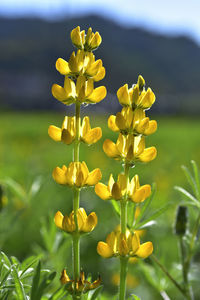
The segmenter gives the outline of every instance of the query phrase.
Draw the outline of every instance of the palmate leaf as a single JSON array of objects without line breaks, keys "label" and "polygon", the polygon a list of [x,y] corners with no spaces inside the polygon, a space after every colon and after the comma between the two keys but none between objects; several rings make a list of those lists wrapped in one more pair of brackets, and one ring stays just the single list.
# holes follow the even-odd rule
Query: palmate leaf
[{"label": "palmate leaf", "polygon": [[37,256],[32,256],[28,258],[24,261],[23,262],[21,265],[22,273],[21,271],[20,278],[22,278],[24,274],[25,274],[28,269],[29,269],[38,261],[39,257]]},{"label": "palmate leaf", "polygon": [[41,299],[42,296],[46,288],[51,284],[54,279],[56,275],[56,272],[51,272],[50,274],[46,274],[44,278],[38,288],[37,297],[36,299],[38,300]]},{"label": "palmate leaf", "polygon": [[178,186],[175,186],[174,189],[178,191],[193,202],[194,203],[196,207],[200,208],[200,203],[196,198],[183,188]]}]

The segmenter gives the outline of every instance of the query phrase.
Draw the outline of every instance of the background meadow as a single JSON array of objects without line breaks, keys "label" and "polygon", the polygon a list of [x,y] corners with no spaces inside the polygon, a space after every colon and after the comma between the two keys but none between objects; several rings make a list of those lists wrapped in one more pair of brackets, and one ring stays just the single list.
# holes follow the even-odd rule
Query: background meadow
[{"label": "background meadow", "polygon": [[[55,227],[53,220],[54,214],[59,210],[68,215],[72,209],[72,194],[70,189],[60,186],[53,181],[51,173],[55,166],[67,165],[72,159],[73,146],[66,146],[50,139],[47,132],[50,124],[60,127],[65,115],[74,115],[74,106],[66,107],[53,98],[50,90],[53,83],[63,84],[63,79],[55,69],[55,62],[58,56],[68,60],[72,49],[69,32],[79,24],[83,30],[92,25],[93,31],[99,31],[103,39],[102,46],[94,53],[97,59],[101,58],[106,69],[106,78],[100,83],[107,87],[108,95],[100,104],[83,107],[81,112],[82,116],[89,115],[92,127],[101,126],[104,135],[98,143],[89,147],[81,143],[80,155],[81,161],[86,161],[90,170],[99,167],[103,174],[102,182],[107,182],[111,172],[116,177],[121,170],[120,164],[108,158],[104,153],[102,148],[103,142],[107,137],[115,142],[118,136],[107,128],[107,120],[110,114],[114,114],[121,109],[116,96],[117,89],[125,83],[132,85],[140,73],[155,93],[157,100],[147,115],[158,122],[158,131],[147,139],[147,146],[156,146],[159,154],[155,160],[147,164],[139,164],[131,170],[131,177],[138,173],[141,184],[156,184],[157,192],[148,213],[167,205],[167,209],[145,233],[141,241],[152,241],[154,246],[154,254],[166,267],[171,274],[181,282],[180,258],[177,238],[174,234],[174,225],[177,207],[184,199],[174,188],[175,184],[191,191],[181,168],[182,164],[190,167],[190,161],[195,160],[200,169],[200,118],[200,94],[199,90],[200,72],[200,28],[198,12],[200,8],[198,1],[191,1],[189,9],[186,1],[163,4],[158,1],[140,1],[139,5],[130,1],[74,1],[27,1],[1,1],[0,6],[0,184],[6,197],[0,199],[0,248],[9,256],[15,256],[21,261],[33,255],[40,259],[43,267],[57,272],[56,277],[46,293],[50,293],[60,286],[59,279],[61,270],[65,267],[72,276],[71,247],[71,240]],[[81,193],[81,205],[86,208],[87,213],[95,211],[98,217],[98,227],[81,241],[81,267],[95,279],[100,272],[105,288],[100,300],[113,299],[117,291],[117,271],[119,267],[114,259],[104,260],[96,252],[97,241],[105,240],[106,235],[118,225],[118,219],[110,202],[106,202],[97,197],[92,188]],[[163,299],[160,292],[166,290],[171,299],[181,300],[182,296],[172,285],[158,268],[154,272],[152,259],[148,258],[146,270],[144,265],[130,264],[129,268],[131,275],[128,279],[129,293],[133,292],[145,300]],[[200,293],[198,281],[198,267],[194,271],[191,278],[197,300]],[[191,207],[189,213],[192,226],[196,211]],[[198,252],[195,257],[196,267],[200,262],[200,256]],[[171,5],[178,14],[171,15]]]}]

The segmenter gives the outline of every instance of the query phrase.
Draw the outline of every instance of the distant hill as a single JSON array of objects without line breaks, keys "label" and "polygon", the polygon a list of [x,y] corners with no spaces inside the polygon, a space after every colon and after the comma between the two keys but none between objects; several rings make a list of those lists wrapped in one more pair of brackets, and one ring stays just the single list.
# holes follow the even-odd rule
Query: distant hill
[{"label": "distant hill", "polygon": [[[48,109],[60,107],[51,95],[50,90],[52,83],[56,82],[62,84],[63,77],[57,73],[54,66],[57,58],[61,57],[67,60],[73,49],[70,39],[70,31],[79,24],[85,30],[91,25],[94,31],[99,31],[103,39],[102,45],[95,53],[96,57],[102,59],[107,72],[104,80],[99,83],[106,85],[109,93],[116,93],[117,89],[126,82],[132,85],[137,79],[138,74],[143,74],[147,84],[150,85],[161,102],[156,106],[156,110],[166,112],[174,111],[179,112],[189,109],[196,112],[200,110],[199,100],[200,96],[199,86],[200,78],[200,47],[187,37],[168,37],[151,33],[139,28],[124,28],[109,20],[94,16],[89,16],[72,19],[67,19],[57,22],[49,22],[38,19],[0,19],[0,95],[1,107],[7,108],[12,107],[20,109],[39,108]],[[103,105],[106,105],[106,100]]]}]

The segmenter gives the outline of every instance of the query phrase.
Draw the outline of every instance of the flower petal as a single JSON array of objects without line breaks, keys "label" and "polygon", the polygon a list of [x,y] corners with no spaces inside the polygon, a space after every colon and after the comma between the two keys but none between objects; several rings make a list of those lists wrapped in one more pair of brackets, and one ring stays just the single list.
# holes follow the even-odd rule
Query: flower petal
[{"label": "flower petal", "polygon": [[60,71],[60,74],[64,75],[68,75],[70,73],[70,69],[68,63],[68,62],[61,58],[58,58],[56,62],[56,68],[59,73]]},{"label": "flower petal", "polygon": [[100,138],[101,140],[102,135],[102,131],[100,127],[96,127],[96,128],[91,129],[87,134],[82,137],[83,141],[88,144],[91,145],[89,144],[93,144],[96,143]]},{"label": "flower petal", "polygon": [[141,155],[140,153],[139,160],[143,162],[148,162],[153,160],[153,158],[154,160],[157,154],[157,151],[155,147],[148,147],[150,148],[146,148],[143,152]]},{"label": "flower petal", "polygon": [[50,125],[48,129],[48,133],[51,138],[55,141],[61,141],[61,129],[53,125]]},{"label": "flower petal", "polygon": [[104,86],[100,86],[100,87],[95,88],[92,93],[88,96],[86,100],[89,102],[93,103],[97,103],[101,101],[106,97],[107,91],[105,87]]},{"label": "flower petal", "polygon": [[97,183],[95,186],[95,193],[103,200],[107,200],[111,198],[111,195],[109,191],[108,190],[107,186],[101,183]]},{"label": "flower petal", "polygon": [[116,124],[116,116],[112,115],[108,118],[108,125],[109,129],[110,129],[115,132],[118,132],[119,130],[119,129]]},{"label": "flower petal", "polygon": [[107,156],[112,158],[116,158],[116,157],[120,156],[120,154],[115,144],[115,143],[108,139],[106,139],[103,144],[103,149]]},{"label": "flower petal", "polygon": [[58,167],[56,167],[53,171],[52,175],[54,180],[58,183],[63,185],[68,184],[66,173],[66,170],[63,170],[63,167],[62,169]]},{"label": "flower petal", "polygon": [[119,101],[121,105],[131,105],[130,100],[130,98],[128,88],[128,84],[125,84],[125,85],[119,88],[117,92],[117,96]]},{"label": "flower petal", "polygon": [[147,242],[143,244],[142,244],[136,252],[135,254],[139,257],[142,258],[147,258],[148,256],[152,254],[153,250],[153,246],[152,242]]},{"label": "flower petal", "polygon": [[63,229],[62,225],[64,216],[62,214],[59,210],[55,215],[54,217],[54,221],[56,226],[61,229]]},{"label": "flower petal", "polygon": [[113,252],[112,250],[107,243],[103,242],[98,242],[97,249],[98,254],[103,257],[106,258],[112,257],[113,256]]},{"label": "flower petal", "polygon": [[96,169],[89,173],[88,177],[86,181],[86,184],[90,186],[95,185],[99,182],[100,179],[101,181],[102,176],[101,172],[99,168]]}]

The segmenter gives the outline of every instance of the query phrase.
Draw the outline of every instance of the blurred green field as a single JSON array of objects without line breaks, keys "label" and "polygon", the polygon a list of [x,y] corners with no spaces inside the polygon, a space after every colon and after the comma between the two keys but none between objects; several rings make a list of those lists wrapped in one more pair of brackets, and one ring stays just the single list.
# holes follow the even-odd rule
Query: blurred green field
[{"label": "blurred green field", "polygon": [[[0,180],[9,177],[21,184],[25,190],[28,190],[35,179],[40,178],[42,184],[39,192],[27,206],[15,195],[9,191],[8,206],[12,206],[14,211],[20,212],[8,227],[1,229],[1,248],[9,255],[16,255],[20,260],[36,252],[39,244],[43,248],[41,233],[41,219],[54,214],[58,210],[68,214],[72,208],[72,194],[69,189],[58,185],[52,180],[51,173],[54,167],[69,163],[72,159],[72,146],[66,146],[50,139],[47,134],[48,126],[52,124],[58,126],[62,124],[63,114],[44,113],[1,113],[0,124]],[[188,188],[184,175],[181,169],[181,165],[189,165],[192,158],[200,166],[200,141],[199,136],[200,120],[195,118],[173,117],[158,117],[158,131],[153,135],[147,138],[147,146],[156,146],[158,153],[157,159],[148,164],[139,164],[131,170],[131,176],[139,174],[141,184],[151,183],[155,182],[157,186],[157,192],[153,207],[158,208],[165,203],[170,202],[171,206],[167,212],[158,219],[158,223],[151,228],[143,240],[152,240],[154,244],[154,253],[169,265],[178,257],[178,250],[176,244],[176,239],[173,235],[173,226],[175,215],[175,209],[182,199],[173,188],[174,184]],[[106,234],[114,229],[118,221],[110,204],[99,199],[94,193],[92,189],[88,191],[83,191],[81,195],[81,205],[86,208],[86,212],[95,211],[99,219],[98,226],[92,234],[85,237],[82,241],[81,247],[82,265],[83,269],[94,274],[94,277],[101,273],[108,289],[114,293],[116,289],[111,285],[110,278],[116,267],[112,260],[109,264],[97,255],[96,250],[97,241],[105,240]],[[102,149],[102,144],[105,138],[110,138],[116,141],[117,135],[107,128],[107,116],[96,116],[91,116],[92,127],[101,126],[103,133],[103,138],[96,144],[92,146],[81,145],[80,159],[86,161],[90,171],[97,166],[101,168],[103,176],[102,182],[107,182],[110,172],[116,176],[122,170],[120,164],[106,157]],[[60,268],[67,266],[71,270],[71,261],[62,260],[58,258],[59,262],[53,267]],[[5,212],[1,214],[1,223],[7,224],[6,206]],[[66,253],[70,257],[71,251],[69,246]],[[157,299],[152,290],[153,299]],[[50,261],[56,259],[49,256]],[[140,293],[140,286],[137,291]]]}]

